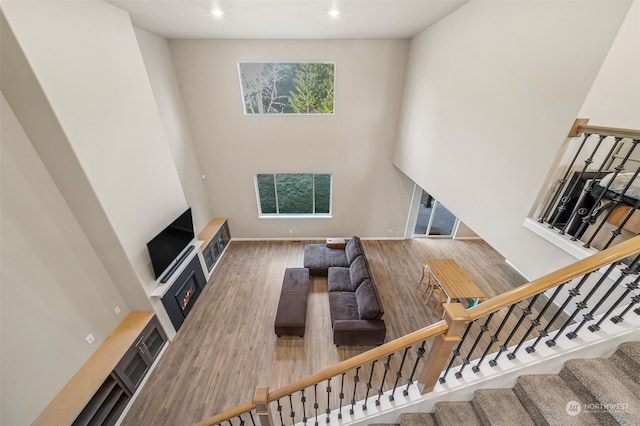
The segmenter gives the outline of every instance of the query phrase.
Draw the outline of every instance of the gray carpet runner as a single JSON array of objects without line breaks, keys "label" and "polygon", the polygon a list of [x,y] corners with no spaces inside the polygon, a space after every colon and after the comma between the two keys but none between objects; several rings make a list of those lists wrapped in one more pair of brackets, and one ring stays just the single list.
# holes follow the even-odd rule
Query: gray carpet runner
[{"label": "gray carpet runner", "polygon": [[573,359],[566,362],[559,374],[524,375],[519,377],[513,389],[481,389],[476,391],[471,401],[451,402],[437,402],[433,413],[419,413],[401,414],[399,426],[414,426],[513,425],[521,426],[538,425],[576,426],[589,425],[640,425],[640,342],[628,342],[620,345],[610,358]]}]

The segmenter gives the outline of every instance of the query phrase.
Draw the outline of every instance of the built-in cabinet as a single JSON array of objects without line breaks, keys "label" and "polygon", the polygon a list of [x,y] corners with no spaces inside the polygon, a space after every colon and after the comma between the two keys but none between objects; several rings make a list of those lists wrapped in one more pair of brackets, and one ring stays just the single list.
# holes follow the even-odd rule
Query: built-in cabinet
[{"label": "built-in cabinet", "polygon": [[201,248],[202,253],[209,273],[213,268],[218,259],[231,239],[228,224],[226,218],[213,218],[207,225],[198,235],[198,239],[203,242]]},{"label": "built-in cabinet", "polygon": [[130,348],[114,370],[117,376],[132,393],[136,391],[162,349],[167,339],[165,333],[160,327],[159,323],[155,315],[142,332],[136,342]]},{"label": "built-in cabinet", "polygon": [[131,312],[126,317],[50,403],[32,425],[111,425],[115,424],[167,342],[166,336],[153,312]]}]

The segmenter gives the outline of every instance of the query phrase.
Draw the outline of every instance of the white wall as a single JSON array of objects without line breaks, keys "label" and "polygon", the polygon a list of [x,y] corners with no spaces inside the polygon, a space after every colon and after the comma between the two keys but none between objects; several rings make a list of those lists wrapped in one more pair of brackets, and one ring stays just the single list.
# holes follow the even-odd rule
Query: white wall
[{"label": "white wall", "polygon": [[[53,151],[48,135],[41,132],[41,120],[35,120],[29,98],[21,95],[29,89],[16,84],[23,74],[12,72],[3,82],[7,99],[21,121],[30,123],[25,129],[31,140],[83,227],[131,309],[136,310],[150,310],[152,305],[147,295],[153,291],[155,285],[145,244],[158,232],[187,207],[183,192],[133,28],[127,13],[104,2],[13,2],[3,3],[3,11],[28,64],[25,68],[35,76],[30,84],[39,86],[42,100],[50,109],[61,136],[57,148]],[[153,305],[170,336],[172,332],[168,317],[158,302]],[[84,197],[76,198],[76,188],[88,188]],[[101,228],[102,233],[96,233],[94,228]]]},{"label": "white wall", "polygon": [[592,125],[636,129],[640,129],[640,0],[634,0],[597,76],[592,87],[583,104],[578,115],[581,118],[589,118]]},{"label": "white wall", "polygon": [[[6,101],[2,95],[1,106],[2,125],[0,129],[1,151],[1,199],[0,208],[2,287],[0,318],[1,330],[1,391],[0,424],[8,425],[30,424],[42,410],[124,317],[130,311],[56,185]],[[85,337],[91,333],[97,340],[92,345],[86,344]],[[122,311],[118,316],[112,309],[118,305]]]},{"label": "white wall", "polygon": [[403,101],[399,136],[394,155],[394,164],[440,201],[530,278],[535,278],[570,262],[572,258],[522,227],[557,152],[575,119],[629,6],[626,1],[556,2],[519,1],[515,2],[474,1],[465,5],[413,39]]},{"label": "white wall", "polygon": [[161,37],[147,31],[138,28],[134,28],[151,85],[174,161],[188,205],[192,208],[196,233],[203,229],[212,217],[211,205],[202,178],[202,162],[195,149],[184,105],[175,72],[168,41]]},{"label": "white wall", "polygon": [[[213,40],[209,41],[170,41],[178,78],[206,180],[206,185],[215,216],[227,216],[233,238],[297,238],[359,235],[363,237],[402,237],[404,230],[413,188],[412,182],[392,165],[390,160],[397,129],[397,120],[409,43],[405,41],[359,41],[355,40],[329,41],[236,41]],[[331,116],[244,116],[236,62],[252,60],[279,61],[336,61],[336,114]],[[308,172],[329,173],[333,174],[333,219],[259,219],[254,184],[255,173]]]},{"label": "white wall", "polygon": [[[29,424],[130,310],[152,310],[148,295],[155,287],[145,243],[186,208],[187,204],[131,22],[126,13],[104,2],[43,2],[2,2],[2,55],[0,79],[4,101],[2,112],[2,424]],[[173,327],[158,302],[153,304],[170,336]],[[90,332],[97,339],[91,347],[83,340]],[[120,306],[122,313],[115,315],[114,306]]]}]

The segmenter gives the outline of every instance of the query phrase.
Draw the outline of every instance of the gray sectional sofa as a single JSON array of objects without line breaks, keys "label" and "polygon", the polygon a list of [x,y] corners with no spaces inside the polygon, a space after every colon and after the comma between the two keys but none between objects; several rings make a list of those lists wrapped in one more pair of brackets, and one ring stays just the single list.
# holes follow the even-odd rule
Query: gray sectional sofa
[{"label": "gray sectional sofa", "polygon": [[345,243],[344,249],[330,248],[325,244],[309,244],[305,246],[304,255],[304,267],[309,270],[310,275],[327,276],[331,320],[332,322],[334,345],[378,345],[384,343],[386,332],[386,326],[382,319],[384,312],[383,306],[365,254],[359,238],[355,236]]}]

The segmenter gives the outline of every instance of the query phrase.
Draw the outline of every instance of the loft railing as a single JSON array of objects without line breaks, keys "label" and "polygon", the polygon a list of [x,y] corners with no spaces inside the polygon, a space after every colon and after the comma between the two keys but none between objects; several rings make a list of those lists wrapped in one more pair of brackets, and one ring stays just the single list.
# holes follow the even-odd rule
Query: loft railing
[{"label": "loft railing", "polygon": [[471,371],[477,373],[483,365],[496,366],[502,354],[513,360],[523,349],[532,353],[543,340],[548,347],[554,347],[558,337],[564,332],[570,339],[598,331],[605,320],[619,325],[632,309],[636,315],[640,315],[638,287],[640,254],[640,237],[634,237],[529,283],[468,309],[457,303],[445,304],[443,320],[342,362],[300,381],[273,391],[266,387],[256,387],[252,401],[202,421],[198,425],[283,425],[300,423],[316,425],[338,419],[353,418],[355,411],[366,414],[368,408],[388,403],[401,395],[407,396],[411,392],[429,393],[439,380],[442,384],[453,374],[459,378],[468,365],[472,364]]},{"label": "loft railing", "polygon": [[568,135],[571,139],[567,160],[560,168],[559,178],[548,194],[546,203],[538,220],[574,241],[580,240],[586,248],[593,247],[600,250],[640,233],[640,213],[635,212],[640,206],[640,149],[637,149],[640,138],[640,130],[635,130],[593,126],[588,126],[588,119],[577,119]]}]

